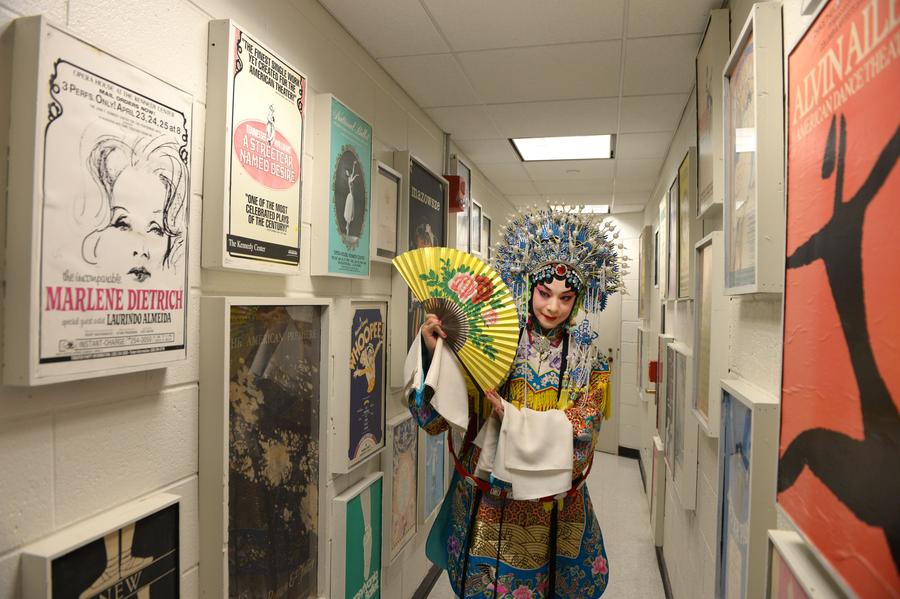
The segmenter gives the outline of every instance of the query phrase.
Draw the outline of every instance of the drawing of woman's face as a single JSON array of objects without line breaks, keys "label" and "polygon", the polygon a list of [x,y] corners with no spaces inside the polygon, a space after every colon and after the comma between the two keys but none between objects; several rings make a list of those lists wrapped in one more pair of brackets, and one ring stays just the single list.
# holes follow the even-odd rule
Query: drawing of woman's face
[{"label": "drawing of woman's face", "polygon": [[161,270],[168,245],[167,235],[164,229],[163,208],[166,203],[166,188],[158,175],[139,168],[126,168],[119,176],[113,188],[111,214],[108,226],[100,232],[96,248],[97,263],[102,267],[124,275],[125,279],[143,283]]}]

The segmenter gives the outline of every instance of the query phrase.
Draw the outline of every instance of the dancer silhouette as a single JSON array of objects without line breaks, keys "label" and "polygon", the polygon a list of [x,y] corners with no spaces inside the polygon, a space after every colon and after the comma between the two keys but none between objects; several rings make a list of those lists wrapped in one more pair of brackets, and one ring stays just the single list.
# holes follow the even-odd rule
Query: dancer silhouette
[{"label": "dancer silhouette", "polygon": [[[859,520],[884,530],[896,566],[900,564],[900,416],[878,368],[869,335],[864,294],[862,264],[862,239],[866,210],[896,165],[900,151],[900,126],[883,149],[862,186],[848,202],[843,201],[847,133],[845,117],[841,115],[839,143],[833,116],[826,144],[821,177],[828,180],[836,171],[833,217],[787,258],[787,269],[800,268],[821,259],[824,264],[848,349],[859,392],[864,438],[859,440],[832,430],[817,428],[804,431],[791,442],[780,459],[778,474],[778,493],[783,492],[794,484],[804,467],[808,467]],[[884,256],[892,260],[898,256]]]}]

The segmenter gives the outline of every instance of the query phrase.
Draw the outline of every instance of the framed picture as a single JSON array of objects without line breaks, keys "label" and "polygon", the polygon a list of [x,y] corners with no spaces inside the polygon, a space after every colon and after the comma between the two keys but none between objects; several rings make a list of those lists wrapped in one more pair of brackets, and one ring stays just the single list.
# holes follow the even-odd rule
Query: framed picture
[{"label": "framed picture", "polygon": [[40,16],[17,19],[14,27],[9,144],[17,150],[9,153],[8,174],[6,287],[4,301],[4,329],[3,382],[9,385],[38,385],[159,368],[186,360],[188,343],[190,170],[193,139],[193,96],[59,29]]},{"label": "framed picture", "polygon": [[650,330],[643,328],[639,328],[638,333],[639,343],[641,350],[639,354],[640,361],[639,366],[639,383],[641,391],[646,395],[652,395],[656,393],[656,382],[650,375],[650,363],[655,357],[656,347],[656,343],[655,335]]},{"label": "framed picture", "polygon": [[657,228],[654,232],[653,265],[653,286],[658,289],[659,286],[660,254],[660,230]]},{"label": "framed picture", "polygon": [[666,484],[666,470],[663,441],[657,434],[652,437],[652,447],[653,451],[652,458],[651,487],[649,495],[650,501],[650,514],[651,528],[655,547],[663,547],[664,535]]},{"label": "framed picture", "polygon": [[649,320],[650,300],[651,272],[650,273],[651,256],[653,240],[651,227],[647,224],[642,230],[640,237],[639,252],[640,252],[639,259],[638,316],[641,320]]},{"label": "framed picture", "polygon": [[657,340],[657,359],[658,363],[657,370],[657,409],[656,430],[662,439],[665,446],[667,442],[666,434],[667,410],[668,382],[669,371],[667,371],[667,345],[674,342],[673,335],[659,334]]},{"label": "framed picture", "polygon": [[315,162],[314,193],[315,198],[328,198],[328,202],[315,202],[311,204],[311,219],[312,227],[310,257],[310,274],[314,276],[333,276],[353,278],[368,278],[370,267],[370,243],[372,168],[372,126],[333,94],[320,94],[317,98],[315,137],[316,155],[329,158]]},{"label": "framed picture", "polygon": [[332,439],[331,446],[331,472],[345,473],[379,452],[385,445],[385,427],[387,331],[387,303],[378,301],[338,298],[334,300],[331,338],[335,368],[330,405]]},{"label": "framed picture", "polygon": [[722,123],[723,101],[720,77],[730,50],[730,12],[726,9],[711,10],[695,62],[696,90],[697,150],[697,203],[695,216],[702,219],[711,208],[718,212],[722,209],[724,193],[724,166],[722,140]]},{"label": "framed picture", "polygon": [[778,433],[778,399],[740,379],[724,379],[720,381],[722,398],[719,450],[718,513],[716,597],[725,599],[764,596],[766,578],[767,530],[775,526],[775,508],[771,499],[775,492],[776,481],[775,464],[770,455],[770,442]]},{"label": "framed picture", "polygon": [[728,299],[723,294],[723,274],[721,270],[723,246],[722,232],[715,231],[694,245],[694,305],[693,309],[694,345],[694,383],[692,411],[705,435],[709,437],[719,437],[721,393],[718,382],[728,374]]},{"label": "framed picture", "polygon": [[418,448],[418,426],[408,411],[388,421],[387,427],[387,449],[382,455],[382,469],[385,475],[384,490],[384,524],[385,528],[383,554],[386,564],[392,563],[401,552],[404,546],[415,536],[417,529]]},{"label": "framed picture", "polygon": [[483,246],[482,256],[486,261],[491,259],[492,233],[492,219],[488,216],[482,213],[481,234],[481,239]]},{"label": "framed picture", "polygon": [[692,269],[694,247],[700,236],[701,222],[695,218],[696,192],[696,148],[690,147],[683,159],[678,170],[678,287],[677,294],[679,299],[691,299],[693,290],[692,280],[693,276]]},{"label": "framed picture", "polygon": [[373,200],[372,213],[373,217],[372,244],[370,252],[370,260],[389,263],[398,253],[398,224],[400,217],[400,195],[402,175],[398,172],[380,161],[375,161],[375,177],[373,183]]},{"label": "framed picture", "polygon": [[[898,118],[896,103],[884,100],[900,87],[900,63],[873,70],[865,58],[849,60],[833,78],[835,89],[854,89],[840,102],[832,102],[833,93],[818,95],[808,82],[819,72],[817,65],[847,53],[846,42],[872,26],[876,5],[858,0],[826,3],[788,54],[788,156],[785,271],[781,427],[780,432],[778,505],[808,542],[810,549],[834,572],[851,597],[900,597],[900,537],[895,518],[900,500],[900,480],[876,464],[897,464],[897,445],[900,434],[897,378],[900,361],[900,318],[889,299],[900,293],[900,243],[895,224],[900,214],[900,181],[897,162]],[[865,57],[887,56],[892,54],[900,20],[879,18],[881,32],[866,45]]]},{"label": "framed picture", "polygon": [[148,597],[164,599],[178,599],[180,595],[180,496],[164,493],[130,503],[56,533],[22,550],[21,563],[22,596],[31,599],[62,599],[72,597],[104,598],[117,596]]},{"label": "framed picture", "polygon": [[657,256],[657,266],[656,270],[658,274],[657,278],[660,297],[663,301],[667,299],[668,267],[669,255],[668,232],[669,195],[667,191],[659,201],[658,236],[659,242]]},{"label": "framed picture", "polygon": [[841,599],[847,596],[815,556],[799,534],[792,530],[768,530],[769,541],[767,599]]},{"label": "framed picture", "polygon": [[419,522],[424,525],[432,520],[441,504],[446,489],[448,466],[446,432],[435,435],[429,435],[424,430],[420,430],[420,446],[421,450],[419,458]]},{"label": "framed picture", "polygon": [[471,171],[470,167],[457,157],[455,157],[456,174],[463,179],[465,188],[464,201],[464,209],[460,212],[456,214],[456,229],[457,233],[456,244],[456,248],[465,252],[470,252],[470,231],[471,197]]},{"label": "framed picture", "polygon": [[322,410],[322,398],[328,397],[331,374],[328,370],[330,302],[325,299],[212,297],[202,297],[201,323],[200,408],[199,453],[200,483],[200,523],[201,595],[213,597],[279,595],[289,587],[296,597],[316,596],[325,577],[325,561],[318,558],[326,552],[325,511],[320,509],[319,498],[325,495],[328,467],[326,456],[320,449],[327,410]]},{"label": "framed picture", "polygon": [[382,547],[382,502],[383,486],[382,473],[378,472],[369,476],[333,500],[333,514],[334,532],[332,542],[331,592],[329,596],[335,599],[352,599],[364,596],[381,597]]},{"label": "framed picture", "polygon": [[774,293],[783,291],[783,264],[781,238],[784,227],[783,183],[784,179],[782,32],[780,6],[768,3],[759,3],[754,5],[724,69],[725,131],[725,199],[723,225],[725,237],[725,293],[730,294],[759,293]]},{"label": "framed picture", "polygon": [[666,453],[667,463],[681,507],[687,510],[694,510],[696,505],[697,467],[697,452],[698,426],[696,420],[689,412],[689,394],[693,389],[692,382],[691,353],[687,346],[680,343],[670,343],[667,348],[666,436]]},{"label": "framed picture", "polygon": [[471,213],[470,228],[471,232],[470,239],[470,253],[479,256],[483,256],[482,245],[482,206],[476,200],[471,200]]},{"label": "framed picture", "polygon": [[202,266],[206,268],[242,270],[251,273],[297,274],[300,262],[301,215],[304,144],[307,114],[308,79],[304,74],[235,22],[227,19],[209,22],[207,86],[208,94],[204,165],[204,186]]},{"label": "framed picture", "polygon": [[679,262],[678,258],[679,244],[679,182],[676,175],[669,188],[667,196],[667,207],[668,211],[667,224],[668,228],[667,241],[667,264],[666,299],[671,300],[677,299],[678,295],[679,275]]},{"label": "framed picture", "polygon": [[[408,240],[403,251],[424,247],[445,247],[448,215],[449,188],[447,180],[436,171],[408,152],[394,152],[394,163],[399,171],[406,174],[401,191],[401,208],[400,239]],[[395,315],[406,314],[406,318],[396,317],[391,319],[391,357],[390,361],[391,387],[403,387],[403,364],[408,350],[424,319],[424,308],[412,296],[401,276],[395,274],[392,278],[392,308]]]}]

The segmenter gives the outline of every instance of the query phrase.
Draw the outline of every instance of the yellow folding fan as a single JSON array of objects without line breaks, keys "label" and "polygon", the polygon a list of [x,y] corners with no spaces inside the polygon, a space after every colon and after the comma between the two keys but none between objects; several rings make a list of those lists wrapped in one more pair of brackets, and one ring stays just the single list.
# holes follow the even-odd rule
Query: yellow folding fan
[{"label": "yellow folding fan", "polygon": [[412,293],[423,305],[426,312],[437,315],[447,336],[445,341],[453,350],[474,380],[484,390],[495,389],[506,377],[516,353],[519,334],[518,315],[510,291],[497,272],[477,257],[455,249],[440,247],[427,247],[406,252],[394,258],[393,263],[409,287]]}]

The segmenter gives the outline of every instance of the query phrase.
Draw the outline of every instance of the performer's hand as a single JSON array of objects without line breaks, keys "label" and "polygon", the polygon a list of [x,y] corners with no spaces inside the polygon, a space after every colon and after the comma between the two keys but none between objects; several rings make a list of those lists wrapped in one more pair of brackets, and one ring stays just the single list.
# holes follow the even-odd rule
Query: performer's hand
[{"label": "performer's hand", "polygon": [[448,337],[441,327],[441,322],[435,314],[426,314],[424,323],[421,328],[421,333],[428,352],[429,356],[433,356],[435,350],[438,337],[444,338]]},{"label": "performer's hand", "polygon": [[485,393],[485,396],[492,405],[493,409],[491,413],[501,421],[503,418],[504,412],[503,401],[501,396],[494,390],[490,390]]}]

